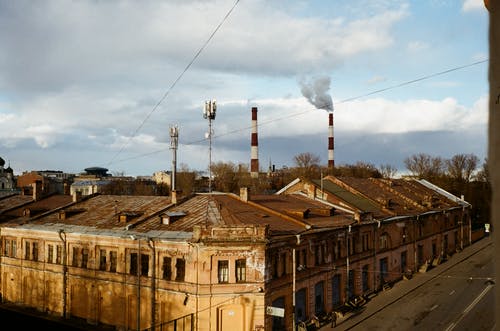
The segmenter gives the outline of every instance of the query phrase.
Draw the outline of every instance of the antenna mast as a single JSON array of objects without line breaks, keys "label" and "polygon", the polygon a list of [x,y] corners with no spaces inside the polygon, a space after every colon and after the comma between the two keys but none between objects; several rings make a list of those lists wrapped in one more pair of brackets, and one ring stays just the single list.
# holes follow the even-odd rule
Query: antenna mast
[{"label": "antenna mast", "polygon": [[170,150],[171,148],[173,150],[172,163],[171,186],[171,190],[174,191],[176,190],[176,155],[178,144],[178,135],[179,131],[177,126],[171,126],[170,129],[170,135],[171,139]]},{"label": "antenna mast", "polygon": [[209,140],[209,191],[211,194],[212,190],[211,186],[212,178],[212,155],[211,157],[212,149],[212,140],[211,142],[213,132],[212,129],[212,120],[214,120],[216,115],[216,101],[215,99],[213,100],[205,101],[204,112],[203,110],[203,115],[205,119],[208,119],[209,123],[209,130],[207,134],[205,135]]}]

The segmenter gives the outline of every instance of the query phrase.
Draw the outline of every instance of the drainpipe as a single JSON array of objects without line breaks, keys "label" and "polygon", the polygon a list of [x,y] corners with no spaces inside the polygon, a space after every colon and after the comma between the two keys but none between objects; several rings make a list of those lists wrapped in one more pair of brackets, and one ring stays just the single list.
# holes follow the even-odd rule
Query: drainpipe
[{"label": "drainpipe", "polygon": [[[292,250],[292,270],[293,268],[292,275],[293,279],[292,290],[292,330],[296,330],[295,323],[295,312],[296,300],[295,296],[296,292],[296,251],[295,246]],[[296,246],[300,245],[300,234],[295,235],[297,239]]]},{"label": "drainpipe", "polygon": [[349,241],[349,237],[348,237],[351,232],[351,225],[348,226],[348,230],[346,233],[346,244],[347,248],[346,261],[346,289],[345,302],[349,299],[347,291],[348,290],[352,291],[353,290],[349,288],[349,267],[350,269],[349,262],[349,252],[350,248]]},{"label": "drainpipe", "polygon": [[63,269],[63,317],[67,319],[66,309],[67,311],[67,276],[68,272],[67,259],[66,235],[66,234],[63,229],[60,229],[58,233],[59,233],[59,237],[63,243],[62,257]]},{"label": "drainpipe", "polygon": [[417,231],[416,230],[418,224],[417,224],[419,220],[419,215],[417,215],[414,224],[413,228],[414,236],[414,241],[413,245],[414,253],[414,269],[415,274],[418,270],[417,252],[416,239],[417,239],[416,236]]}]

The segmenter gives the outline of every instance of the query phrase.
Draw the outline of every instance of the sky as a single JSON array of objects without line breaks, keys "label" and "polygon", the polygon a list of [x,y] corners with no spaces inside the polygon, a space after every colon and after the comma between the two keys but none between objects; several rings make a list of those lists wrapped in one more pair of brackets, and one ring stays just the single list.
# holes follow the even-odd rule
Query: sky
[{"label": "sky", "polygon": [[[250,163],[251,107],[258,107],[258,156],[261,170],[294,166],[294,156],[309,152],[319,157],[323,166],[328,162],[328,112],[334,112],[335,165],[353,164],[359,161],[379,166],[386,164],[405,172],[404,158],[422,153],[446,159],[458,154],[474,154],[483,162],[487,154],[488,89],[488,16],[482,0],[244,0],[58,1],[0,0],[0,155],[17,175],[34,170],[56,170],[79,174],[89,167],[105,167],[112,174],[147,177],[157,171],[172,170],[174,151],[171,147],[170,128],[177,126],[179,134],[176,156],[177,168],[206,171],[210,162]],[[216,99],[216,118],[210,122],[203,115],[204,103]],[[210,123],[213,137],[206,139]]]}]

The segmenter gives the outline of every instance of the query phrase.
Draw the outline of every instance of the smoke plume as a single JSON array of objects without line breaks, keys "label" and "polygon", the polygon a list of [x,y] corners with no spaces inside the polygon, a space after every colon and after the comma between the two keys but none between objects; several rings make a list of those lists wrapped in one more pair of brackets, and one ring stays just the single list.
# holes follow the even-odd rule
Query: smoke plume
[{"label": "smoke plume", "polygon": [[300,83],[301,87],[301,91],[304,97],[313,105],[318,109],[323,109],[332,113],[333,109],[333,102],[331,97],[328,93],[330,86],[330,78],[326,76],[322,76],[317,78],[310,82],[303,80]]}]

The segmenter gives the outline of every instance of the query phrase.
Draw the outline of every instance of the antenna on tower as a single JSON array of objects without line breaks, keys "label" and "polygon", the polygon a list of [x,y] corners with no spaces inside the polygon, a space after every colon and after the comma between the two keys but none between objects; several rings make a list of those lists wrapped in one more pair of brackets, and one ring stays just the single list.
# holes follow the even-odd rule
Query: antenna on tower
[{"label": "antenna on tower", "polygon": [[173,150],[172,163],[171,184],[171,189],[172,191],[176,191],[176,166],[177,162],[176,159],[176,155],[178,144],[178,135],[179,131],[177,126],[172,126],[170,127],[170,131],[171,143],[169,148]]},{"label": "antenna on tower", "polygon": [[211,174],[212,166],[212,158],[211,154],[212,146],[212,140],[211,142],[213,132],[212,129],[212,120],[214,120],[216,115],[216,101],[215,99],[213,100],[205,101],[204,109],[203,111],[203,115],[205,119],[208,119],[209,123],[209,131],[207,132],[205,136],[209,139],[209,174],[209,191],[211,194],[212,188],[211,189],[212,176],[212,172]]}]

